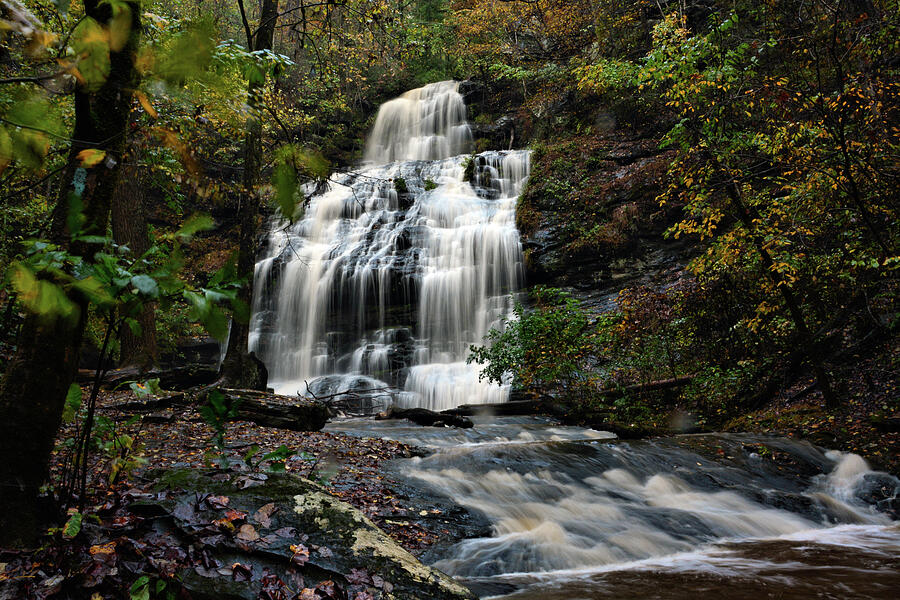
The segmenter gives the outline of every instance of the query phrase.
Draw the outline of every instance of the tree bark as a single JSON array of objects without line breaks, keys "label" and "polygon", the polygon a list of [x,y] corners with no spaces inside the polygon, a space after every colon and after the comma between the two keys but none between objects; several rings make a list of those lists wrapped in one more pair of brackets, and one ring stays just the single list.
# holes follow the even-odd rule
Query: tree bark
[{"label": "tree bark", "polygon": [[[27,547],[35,544],[42,530],[42,516],[38,508],[39,489],[47,479],[50,457],[59,426],[66,393],[75,376],[88,305],[84,296],[69,291],[69,299],[78,307],[73,317],[28,314],[19,336],[16,354],[9,364],[0,389],[0,547]],[[81,85],[75,91],[75,123],[72,143],[57,200],[51,238],[74,255],[89,259],[97,247],[81,242],[70,242],[66,224],[71,199],[80,200],[85,219],[81,230],[83,234],[106,235],[109,219],[110,207],[125,144],[132,94],[137,82],[134,58],[140,35],[140,1],[127,1],[131,15],[131,28],[128,40],[122,48],[110,51],[110,69],[108,77],[99,89],[91,90]],[[85,14],[105,27],[112,19],[112,6],[99,0],[84,0]],[[77,154],[87,149],[104,151],[106,155],[100,163],[90,168],[83,168]]]},{"label": "tree bark", "polygon": [[[238,262],[238,276],[246,279],[238,294],[239,299],[249,306],[252,301],[252,289],[258,231],[257,220],[260,210],[259,198],[256,189],[259,182],[262,158],[262,122],[260,118],[261,102],[260,97],[265,87],[265,76],[251,79],[248,88],[248,97],[252,115],[248,123],[244,151],[243,191],[239,214],[240,228]],[[265,371],[258,368],[259,360],[250,354],[248,348],[249,324],[232,319],[226,354],[220,373],[220,382],[228,387],[265,390],[267,381],[262,376]],[[267,50],[272,47],[278,12],[278,0],[263,0],[259,27],[254,33],[246,18],[242,0],[238,0],[247,37],[248,46],[252,51]]]},{"label": "tree bark", "polygon": [[[112,204],[112,219],[113,237],[116,244],[127,246],[131,251],[131,257],[140,257],[149,249],[151,244],[147,230],[144,202],[144,195],[137,168],[130,166],[124,168],[114,193],[114,200]],[[158,360],[155,314],[155,303],[148,303],[143,305],[139,313],[133,316],[140,325],[140,333],[136,335],[127,324],[123,326],[119,334],[120,351],[119,358],[119,367],[135,366],[142,370],[150,369],[157,364]],[[136,157],[132,155],[129,160],[135,161]]]}]

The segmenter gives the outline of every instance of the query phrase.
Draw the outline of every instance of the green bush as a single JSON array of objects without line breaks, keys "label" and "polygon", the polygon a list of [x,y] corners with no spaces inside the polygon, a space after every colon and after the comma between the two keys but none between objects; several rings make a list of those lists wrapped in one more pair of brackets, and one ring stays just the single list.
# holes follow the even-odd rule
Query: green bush
[{"label": "green bush", "polygon": [[521,386],[542,392],[559,387],[565,392],[577,382],[591,379],[589,364],[595,350],[594,338],[595,330],[587,314],[569,294],[553,288],[537,287],[530,293],[535,307],[528,310],[519,302],[514,303],[513,318],[504,321],[504,330],[492,329],[486,337],[486,345],[472,347],[468,362],[484,365],[480,378],[499,383],[509,380],[510,374]]}]

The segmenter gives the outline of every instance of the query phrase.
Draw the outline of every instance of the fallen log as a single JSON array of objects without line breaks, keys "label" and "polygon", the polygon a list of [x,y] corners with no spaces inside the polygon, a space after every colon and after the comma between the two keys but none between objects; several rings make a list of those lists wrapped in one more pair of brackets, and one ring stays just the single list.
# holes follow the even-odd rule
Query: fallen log
[{"label": "fallen log", "polygon": [[220,392],[231,402],[238,402],[237,415],[234,420],[247,420],[263,426],[296,431],[320,431],[331,416],[329,408],[323,403],[306,399],[252,390],[219,388]]},{"label": "fallen log", "polygon": [[150,396],[107,405],[104,408],[128,412],[153,412],[187,402],[186,397],[183,391],[159,396]]},{"label": "fallen log", "polygon": [[[132,381],[145,381],[151,379],[159,379],[161,388],[168,390],[181,390],[200,385],[207,385],[215,381],[217,377],[217,367],[208,365],[188,365],[172,368],[154,368],[143,372],[137,367],[127,367],[108,371],[101,382],[104,389],[114,389],[122,386]],[[78,371],[77,382],[81,384],[91,383],[94,379],[95,370],[82,369]]]},{"label": "fallen log", "polygon": [[[549,414],[561,417],[568,414],[569,410],[563,405],[550,396],[545,395],[538,399],[520,400],[515,400],[503,403],[464,405],[443,411],[442,414],[462,416],[520,416],[544,414]],[[597,391],[598,396],[606,398],[616,398],[630,394],[636,394],[676,389],[690,384],[693,380],[692,376],[653,381]]]},{"label": "fallen log", "polygon": [[522,400],[502,403],[486,404],[462,405],[455,408],[442,411],[441,414],[455,416],[516,416],[542,414],[546,412],[551,412],[552,404],[542,400]]},{"label": "fallen log", "polygon": [[419,425],[439,427],[444,426],[450,426],[462,428],[473,428],[473,422],[467,418],[445,412],[439,413],[423,408],[402,409],[392,406],[385,411],[376,415],[375,420],[393,420],[406,419]]}]

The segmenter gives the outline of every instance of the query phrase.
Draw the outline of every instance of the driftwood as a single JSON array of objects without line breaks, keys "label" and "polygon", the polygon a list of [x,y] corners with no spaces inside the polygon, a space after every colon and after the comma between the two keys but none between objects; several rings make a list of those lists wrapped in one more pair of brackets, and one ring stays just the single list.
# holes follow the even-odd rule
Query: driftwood
[{"label": "driftwood", "polygon": [[[238,402],[237,414],[234,420],[248,420],[263,426],[296,431],[319,431],[331,416],[329,408],[323,403],[300,398],[250,390],[218,388],[229,402]],[[194,399],[198,403],[204,402],[211,387],[195,396],[177,393],[131,400],[110,405],[106,408],[133,413],[151,413],[144,418],[152,422],[171,421],[175,416],[158,411],[189,402]]]},{"label": "driftwood", "polygon": [[376,415],[375,420],[391,420],[406,419],[419,425],[440,427],[441,426],[450,426],[462,428],[473,428],[473,422],[464,417],[446,413],[439,413],[423,408],[402,409],[392,406],[385,411]]}]

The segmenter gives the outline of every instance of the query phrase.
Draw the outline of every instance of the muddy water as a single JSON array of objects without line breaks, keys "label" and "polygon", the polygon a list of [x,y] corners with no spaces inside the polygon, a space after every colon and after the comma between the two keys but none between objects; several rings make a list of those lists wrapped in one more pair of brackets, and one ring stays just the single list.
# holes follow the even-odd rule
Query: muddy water
[{"label": "muddy water", "polygon": [[894,520],[900,481],[886,474],[872,472],[859,456],[825,451],[805,443],[781,438],[725,435],[683,436],[636,442],[620,442],[603,432],[563,426],[538,418],[481,419],[472,430],[429,429],[398,422],[349,421],[328,426],[351,433],[388,437],[432,449],[432,454],[397,464],[398,474],[425,492],[446,495],[472,511],[484,514],[492,524],[492,536],[461,541],[425,558],[465,583],[483,598],[526,599],[661,598],[716,597],[745,598],[891,598],[900,587],[900,526]]}]

